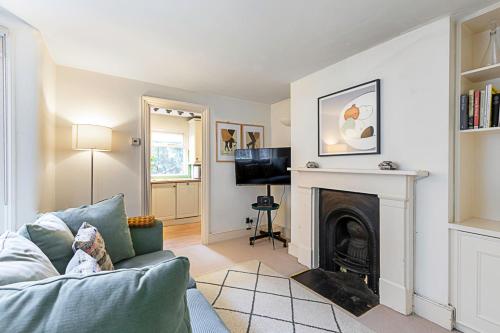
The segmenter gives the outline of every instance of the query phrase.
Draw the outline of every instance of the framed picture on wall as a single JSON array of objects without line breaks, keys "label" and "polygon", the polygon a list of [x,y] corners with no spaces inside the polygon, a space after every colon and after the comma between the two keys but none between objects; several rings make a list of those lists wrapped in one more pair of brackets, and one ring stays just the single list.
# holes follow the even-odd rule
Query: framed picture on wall
[{"label": "framed picture on wall", "polygon": [[235,123],[216,121],[216,162],[234,162],[234,151],[241,148],[241,125]]},{"label": "framed picture on wall", "polygon": [[254,125],[242,124],[242,149],[249,149],[264,148],[264,126]]},{"label": "framed picture on wall", "polygon": [[352,155],[375,154],[380,154],[380,80],[377,79],[327,95],[318,98],[318,156],[324,156]]}]

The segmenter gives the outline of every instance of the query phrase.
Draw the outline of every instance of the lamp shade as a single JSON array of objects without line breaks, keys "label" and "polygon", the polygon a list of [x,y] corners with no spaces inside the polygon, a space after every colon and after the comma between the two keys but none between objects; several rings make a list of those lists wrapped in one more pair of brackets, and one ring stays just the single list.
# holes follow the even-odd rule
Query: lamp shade
[{"label": "lamp shade", "polygon": [[87,150],[110,151],[112,143],[112,129],[108,127],[96,125],[82,124],[73,124],[72,129],[72,148],[76,150]]}]

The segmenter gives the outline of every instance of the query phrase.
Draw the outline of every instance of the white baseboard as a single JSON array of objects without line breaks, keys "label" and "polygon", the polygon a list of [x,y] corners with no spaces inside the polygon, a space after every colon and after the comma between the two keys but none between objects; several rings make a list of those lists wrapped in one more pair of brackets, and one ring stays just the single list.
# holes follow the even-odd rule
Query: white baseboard
[{"label": "white baseboard", "polygon": [[468,326],[461,324],[457,322],[456,324],[455,322],[455,329],[459,331],[459,332],[468,333],[482,333],[480,332],[475,330],[468,327]]},{"label": "white baseboard", "polygon": [[290,242],[288,244],[288,253],[292,256],[296,258],[298,258],[298,249],[296,245],[294,243]]},{"label": "white baseboard", "polygon": [[380,303],[392,309],[405,315],[411,314],[413,310],[412,305],[412,297],[413,291],[407,290],[404,286],[385,279],[380,277],[379,282],[379,287]]},{"label": "white baseboard", "polygon": [[195,216],[197,217],[192,217],[176,219],[168,220],[161,220],[164,226],[167,226],[185,224],[201,222],[201,216]]},{"label": "white baseboard", "polygon": [[414,312],[418,315],[441,326],[446,329],[450,330],[453,329],[454,319],[454,308],[451,306],[438,303],[428,298],[415,294],[413,298],[414,302]]},{"label": "white baseboard", "polygon": [[228,240],[248,236],[248,237],[252,234],[253,236],[252,230],[241,229],[239,230],[235,230],[226,232],[211,234],[208,235],[208,244],[210,244]]}]

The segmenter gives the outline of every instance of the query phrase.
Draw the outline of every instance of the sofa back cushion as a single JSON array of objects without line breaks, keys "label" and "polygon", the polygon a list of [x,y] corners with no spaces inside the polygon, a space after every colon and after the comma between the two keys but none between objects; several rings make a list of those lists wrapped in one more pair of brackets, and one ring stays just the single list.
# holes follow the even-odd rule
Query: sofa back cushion
[{"label": "sofa back cushion", "polygon": [[84,276],[74,275],[66,275],[32,283],[0,287],[0,321],[3,331],[11,333],[24,332],[118,332],[122,333],[133,332],[160,332],[183,333],[191,332],[190,320],[186,300],[186,288],[188,281],[189,262],[187,258],[179,257],[151,266],[140,269],[127,269],[102,272]]},{"label": "sofa back cushion", "polygon": [[0,236],[0,286],[21,282],[30,281],[35,281],[59,275],[58,272],[44,253],[33,243],[27,239],[13,232],[6,232]]},{"label": "sofa back cushion", "polygon": [[66,224],[54,214],[48,213],[40,216],[34,223],[23,225],[18,231],[19,234],[31,241],[40,248],[49,259],[60,274],[64,274],[67,265],[74,253],[72,247],[74,236]]},{"label": "sofa back cushion", "polygon": [[98,229],[102,236],[106,245],[106,249],[113,263],[135,256],[134,250],[129,229],[125,210],[123,193],[92,205],[87,205],[76,208],[72,208],[62,211],[53,213],[66,223],[73,234],[76,235],[81,225],[86,222],[92,225]]}]

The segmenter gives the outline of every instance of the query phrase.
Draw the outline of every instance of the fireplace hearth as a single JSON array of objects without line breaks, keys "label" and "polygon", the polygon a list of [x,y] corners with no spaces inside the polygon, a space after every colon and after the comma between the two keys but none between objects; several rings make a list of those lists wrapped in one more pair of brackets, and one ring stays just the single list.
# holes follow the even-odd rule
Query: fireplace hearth
[{"label": "fireplace hearth", "polygon": [[379,299],[380,255],[379,199],[376,195],[324,189],[319,189],[319,267],[300,274],[294,278],[357,316],[361,315],[378,304]]}]

